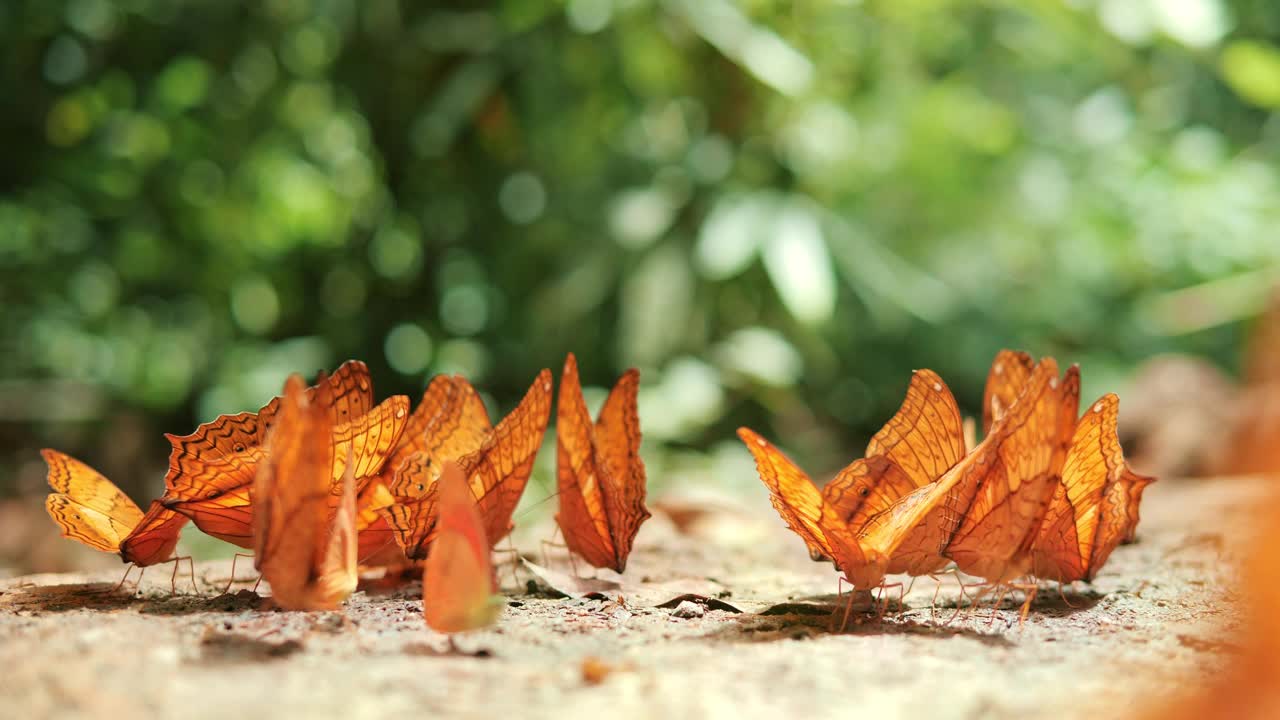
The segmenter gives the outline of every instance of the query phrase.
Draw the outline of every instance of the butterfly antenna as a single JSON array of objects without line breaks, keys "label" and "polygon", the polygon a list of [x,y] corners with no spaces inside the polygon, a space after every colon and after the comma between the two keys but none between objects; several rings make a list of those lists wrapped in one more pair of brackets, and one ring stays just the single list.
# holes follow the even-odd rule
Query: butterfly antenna
[{"label": "butterfly antenna", "polygon": [[538,507],[559,495],[558,491],[554,492],[551,492],[545,497],[524,508],[521,512],[514,516],[513,519],[518,519],[523,518]]}]

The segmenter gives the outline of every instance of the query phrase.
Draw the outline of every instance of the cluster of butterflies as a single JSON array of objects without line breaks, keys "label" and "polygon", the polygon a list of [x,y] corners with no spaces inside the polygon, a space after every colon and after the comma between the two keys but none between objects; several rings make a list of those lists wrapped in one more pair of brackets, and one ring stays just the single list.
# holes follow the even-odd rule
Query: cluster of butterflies
[{"label": "cluster of butterflies", "polygon": [[[489,551],[513,529],[512,517],[527,482],[549,421],[553,376],[544,368],[517,407],[494,427],[476,390],[461,376],[436,376],[411,414],[407,396],[394,396],[375,405],[367,365],[353,359],[309,388],[297,374],[286,381],[283,393],[258,411],[221,416],[186,436],[166,435],[172,446],[164,493],[145,513],[105,477],[83,463],[57,450],[43,449],[51,490],[45,506],[65,536],[141,567],[173,561],[180,532],[189,521],[206,534],[253,551],[255,566],[270,586],[274,603],[283,609],[332,610],[355,590],[361,566],[402,569],[421,564],[424,578],[424,611],[428,624],[443,632],[458,632],[486,625],[497,616],[496,583]],[[595,566],[623,572],[634,536],[649,514],[645,506],[645,469],[638,452],[641,438],[637,409],[638,371],[628,370],[611,391],[594,423],[583,400],[575,357],[569,355],[564,366],[557,408],[559,524],[567,548]]]},{"label": "cluster of butterflies", "polygon": [[792,530],[802,537],[815,560],[830,559],[855,588],[884,587],[887,574],[934,575],[953,563],[960,572],[983,579],[988,589],[1027,591],[1022,613],[1025,617],[1040,579],[1062,583],[1093,579],[1114,549],[1134,536],[1143,489],[1155,479],[1134,473],[1127,465],[1117,435],[1118,397],[1107,393],[1079,414],[1080,374],[1073,364],[1062,376],[1053,358],[1035,361],[1029,354],[1005,350],[998,354],[989,371],[983,402],[983,440],[975,444],[971,425],[963,421],[954,397],[936,372],[916,370],[901,408],[869,442],[865,455],[843,469],[820,491],[803,471],[760,435],[744,427],[737,432],[755,457],[759,474],[770,492],[773,505]]},{"label": "cluster of butterflies", "polygon": [[[424,612],[429,625],[444,632],[458,632],[492,623],[499,607],[490,552],[513,528],[512,520],[549,422],[552,387],[550,370],[543,370],[517,407],[494,427],[476,390],[461,376],[437,376],[411,414],[407,396],[395,396],[375,405],[367,366],[350,360],[309,388],[299,376],[289,377],[283,393],[258,411],[221,416],[186,436],[167,435],[172,447],[164,494],[144,513],[108,479],[69,455],[45,449],[52,491],[45,505],[64,535],[141,567],[172,561],[179,533],[189,520],[205,533],[249,550],[278,607],[309,610],[336,608],[357,586],[359,567],[423,568]],[[804,540],[815,560],[832,560],[855,589],[885,588],[888,574],[934,575],[950,565],[995,587],[1026,589],[1025,615],[1038,580],[1092,580],[1116,546],[1134,536],[1142,491],[1152,480],[1128,469],[1117,435],[1118,398],[1108,393],[1079,414],[1079,368],[1073,365],[1061,377],[1055,360],[1005,350],[993,362],[984,394],[983,441],[975,443],[950,391],[934,371],[915,371],[900,411],[871,439],[865,455],[839,472],[822,490],[777,448],[748,428],[738,429],[783,520]],[[593,423],[583,399],[575,357],[570,353],[564,366],[556,410],[558,524],[568,550],[595,567],[623,571],[639,525],[649,516],[637,404],[638,372],[632,368],[618,380]]]}]

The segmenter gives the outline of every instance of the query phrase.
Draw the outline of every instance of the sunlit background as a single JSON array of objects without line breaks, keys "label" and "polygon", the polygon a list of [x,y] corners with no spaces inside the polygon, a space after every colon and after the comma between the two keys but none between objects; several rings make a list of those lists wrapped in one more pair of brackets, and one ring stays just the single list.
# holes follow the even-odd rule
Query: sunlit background
[{"label": "sunlit background", "polygon": [[[160,494],[169,449],[162,432],[185,433],[220,413],[255,409],[279,390],[283,376],[361,358],[372,368],[377,394],[419,394],[432,373],[463,372],[484,392],[492,413],[509,410],[542,366],[559,370],[566,351],[576,351],[586,383],[606,387],[625,366],[641,367],[645,454],[657,489],[697,476],[727,485],[759,485],[732,431],[745,423],[776,439],[819,477],[850,460],[897,406],[913,367],[939,370],[968,412],[977,412],[986,366],[999,347],[1023,348],[1083,365],[1086,398],[1125,387],[1142,361],[1170,350],[1203,357],[1228,374],[1238,373],[1242,340],[1280,272],[1280,6],[1256,0],[748,0],[512,0],[490,3],[383,0],[35,0],[0,3],[0,379],[0,568],[66,568],[72,543],[32,543],[56,532],[43,513],[44,445],[64,449],[102,470],[141,502]],[[529,495],[549,494],[554,445],[543,453]]]}]

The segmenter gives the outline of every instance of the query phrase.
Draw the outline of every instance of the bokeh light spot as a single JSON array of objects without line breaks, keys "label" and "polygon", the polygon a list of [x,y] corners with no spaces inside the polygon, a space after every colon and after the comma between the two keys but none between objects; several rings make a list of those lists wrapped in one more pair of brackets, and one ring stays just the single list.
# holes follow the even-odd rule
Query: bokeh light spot
[{"label": "bokeh light spot", "polygon": [[255,334],[264,334],[273,328],[278,318],[280,308],[277,292],[269,280],[260,276],[252,276],[238,282],[232,289],[231,298],[231,308],[233,317],[238,325],[246,331]]},{"label": "bokeh light spot", "polygon": [[528,172],[520,172],[510,176],[502,185],[499,192],[499,205],[508,219],[517,224],[528,224],[539,218],[545,210],[547,197],[543,182],[535,175]]},{"label": "bokeh light spot", "polygon": [[389,365],[396,371],[406,375],[415,375],[422,372],[431,362],[433,345],[430,337],[426,331],[418,325],[410,323],[397,324],[387,335],[384,344],[384,351]]},{"label": "bokeh light spot", "polygon": [[476,334],[484,328],[488,320],[489,309],[485,288],[479,285],[464,284],[446,289],[441,299],[440,310],[441,320],[447,330],[456,335],[467,336]]}]

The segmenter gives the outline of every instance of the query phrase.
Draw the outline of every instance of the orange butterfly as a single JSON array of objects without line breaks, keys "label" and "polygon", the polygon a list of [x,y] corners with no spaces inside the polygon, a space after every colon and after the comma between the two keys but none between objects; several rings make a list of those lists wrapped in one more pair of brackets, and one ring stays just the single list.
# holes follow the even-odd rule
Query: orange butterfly
[{"label": "orange butterfly", "polygon": [[[238,456],[245,462],[257,462],[262,454],[245,454],[264,445],[282,399],[275,397],[256,413],[244,412],[232,415],[223,415],[208,423],[201,424],[193,433],[185,436],[166,434],[171,444],[170,468],[165,480],[167,496],[188,499],[207,495],[210,488],[220,486],[206,470],[206,466],[223,458]],[[329,411],[334,425],[351,421],[364,415],[373,408],[372,384],[367,366],[362,361],[348,360],[329,376],[327,382],[334,401]],[[314,397],[318,387],[309,387],[306,392],[308,398]],[[248,477],[252,477],[254,470],[249,468]]]},{"label": "orange butterfly", "polygon": [[1030,547],[1051,500],[1071,442],[1079,396],[1079,372],[1075,366],[1069,368],[1064,379],[1059,378],[1056,361],[1045,357],[1036,365],[1021,394],[1003,418],[1010,421],[1011,435],[992,456],[976,485],[972,501],[954,506],[964,516],[946,546],[945,555],[955,561],[960,570],[998,585],[1026,575],[1031,565]]},{"label": "orange butterfly", "polygon": [[988,481],[1001,479],[1010,474],[1010,467],[1016,475],[1025,448],[1038,445],[1039,429],[1046,424],[1054,426],[1061,411],[1057,403],[1042,402],[1037,399],[1058,382],[1056,364],[1039,367],[1023,393],[1031,401],[1014,403],[1007,414],[992,425],[990,433],[967,455],[939,479],[900,498],[886,511],[872,517],[859,533],[858,538],[903,535],[894,542],[892,564],[895,571],[915,575],[930,574],[943,567],[950,556],[947,551],[965,517],[965,513]]},{"label": "orange butterfly", "polygon": [[[920,370],[913,373],[903,404],[890,420],[868,443],[864,459],[856,460],[833,478],[823,489],[823,500],[834,507],[836,514],[854,529],[863,528],[871,518],[885,511],[900,498],[917,489],[937,480],[965,456],[966,441],[959,410],[953,395],[939,376],[931,370]],[[933,571],[927,568],[909,566],[904,556],[891,563],[890,574],[915,570],[919,575]]]},{"label": "orange butterfly", "polygon": [[[516,408],[499,423],[477,449],[457,459],[457,463],[467,477],[492,547],[512,530],[511,518],[529,477],[549,419],[552,381],[550,371],[544,368]],[[389,489],[397,502],[380,510],[408,558],[416,560],[424,558],[434,533],[437,484],[442,459],[421,450],[409,456],[397,470]]]},{"label": "orange butterfly", "polygon": [[[880,585],[891,566],[914,569],[898,552],[932,504],[921,502],[921,492],[937,486],[937,480],[958,472],[966,462],[960,417],[954,399],[935,372],[922,370],[914,373],[901,409],[868,445],[868,458],[854,462],[835,478],[824,493],[818,491],[808,476],[781,452],[751,430],[742,427],[737,432],[756,459],[758,473],[770,491],[772,503],[789,527],[804,539],[812,556],[832,558],[854,588],[868,588]],[[927,569],[943,562],[937,557]]]},{"label": "orange butterfly", "polygon": [[490,547],[475,499],[461,468],[451,460],[442,460],[440,477],[434,485],[438,495],[438,514],[437,527],[423,575],[423,606],[425,622],[436,631],[450,634],[482,628],[495,622],[505,607],[506,599],[497,594],[497,583],[490,557]]},{"label": "orange butterfly", "polygon": [[633,540],[642,522],[651,516],[645,506],[646,481],[644,464],[639,455],[641,436],[637,407],[639,372],[633,368],[624,373],[608,396],[596,422],[592,423],[582,393],[575,356],[570,352],[564,366],[557,410],[557,470],[560,510],[556,518],[568,548],[596,567],[624,571]]},{"label": "orange butterfly", "polygon": [[[406,460],[418,454],[425,456],[420,460],[429,466],[445,459],[455,459],[478,449],[492,434],[493,428],[482,400],[470,383],[460,375],[437,375],[429,384],[418,406],[410,416],[400,440],[386,463],[380,476],[383,482],[389,486],[394,483],[396,473]],[[405,489],[411,497],[415,494],[413,487]]]},{"label": "orange butterfly", "polygon": [[[267,456],[267,447],[250,446],[219,456],[205,455],[212,458],[202,464],[185,462],[183,471],[161,501],[166,506],[191,518],[202,532],[247,549],[253,546],[253,500],[251,489],[260,465]],[[343,410],[327,409],[331,443],[335,457],[333,482],[338,482],[349,466],[359,490],[371,478],[379,473],[404,429],[408,416],[408,397],[394,395],[367,412],[337,425],[337,418],[350,416],[351,409]],[[342,385],[329,381],[308,389],[306,397],[313,398],[321,386],[327,394],[337,391]],[[274,423],[279,399],[268,405]]]},{"label": "orange butterfly", "polygon": [[188,520],[154,501],[145,515],[134,502],[109,480],[89,466],[70,456],[52,449],[45,449],[41,452],[49,468],[48,482],[52,490],[46,501],[46,509],[65,537],[102,551],[119,553],[124,562],[143,567],[171,560],[182,528]]},{"label": "orange butterfly", "polygon": [[[874,518],[884,515],[899,499],[935,481],[964,457],[964,439],[958,407],[948,388],[937,374],[927,369],[914,372],[901,408],[868,444],[866,457],[849,464],[819,493],[807,475],[758,435],[743,427],[738,433],[756,458],[758,473],[771,492],[773,505],[792,529],[804,539],[812,557],[835,559],[851,581],[855,581],[848,566],[861,564],[852,548],[858,544],[857,535]],[[884,558],[870,557],[872,566],[857,587],[867,587],[866,579],[881,576],[893,565],[892,573],[914,570],[896,555]],[[892,545],[895,552],[906,537],[895,537],[896,525],[886,519],[871,549]],[[843,566],[833,554],[831,535],[837,544],[846,546]],[[876,566],[883,559],[884,568]]]},{"label": "orange butterfly", "polygon": [[322,378],[318,392],[308,399],[301,376],[291,375],[285,384],[285,395],[267,444],[268,454],[259,465],[253,485],[253,530],[256,567],[271,586],[273,601],[283,609],[327,610],[336,608],[357,585],[354,462],[346,462],[333,443],[332,396]]},{"label": "orange butterfly", "polygon": [[1138,475],[1127,468],[1117,434],[1118,398],[1112,393],[1097,400],[1077,423],[1059,482],[1032,546],[1031,573],[1037,577],[1060,582],[1091,581],[1114,549],[1132,534],[1138,520],[1137,509],[1143,488],[1155,479]]},{"label": "orange butterfly", "polygon": [[988,434],[993,423],[1004,415],[1017,399],[1034,370],[1035,362],[1031,355],[1025,352],[1004,349],[998,352],[990,368],[984,389],[983,410],[983,435]]},{"label": "orange butterfly", "polygon": [[[443,459],[456,459],[479,448],[492,432],[492,427],[481,399],[469,382],[460,375],[438,375],[431,381],[418,406],[410,416],[398,443],[378,476],[362,490],[358,499],[359,515],[357,524],[360,537],[360,560],[364,562],[395,544],[395,537],[387,518],[378,511],[395,503],[395,498],[390,491],[397,470],[410,458],[420,456],[417,461],[428,467],[438,467]],[[426,482],[420,491],[414,483],[401,488],[406,497],[417,497],[426,491]],[[394,558],[394,553],[382,553]]]}]

